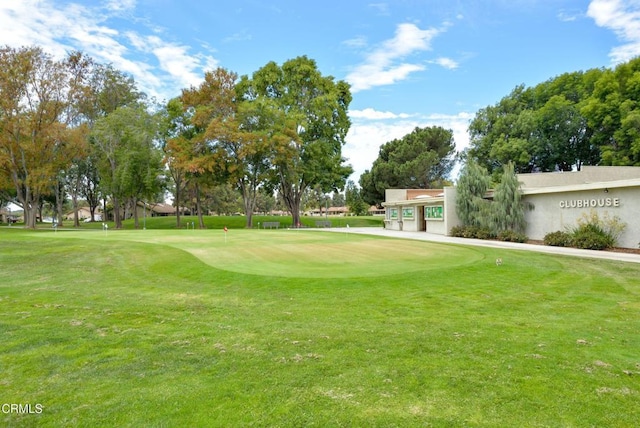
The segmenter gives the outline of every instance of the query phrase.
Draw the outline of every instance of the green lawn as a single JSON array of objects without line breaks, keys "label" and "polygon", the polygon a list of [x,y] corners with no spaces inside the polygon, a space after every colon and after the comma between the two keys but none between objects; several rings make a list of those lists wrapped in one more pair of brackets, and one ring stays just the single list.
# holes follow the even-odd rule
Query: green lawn
[{"label": "green lawn", "polygon": [[[0,239],[0,403],[41,404],[41,414],[0,413],[0,426],[273,426],[290,427],[313,426],[518,426],[633,427],[640,418],[640,265],[485,248],[459,246],[308,230],[229,230],[226,236],[222,230],[35,231],[1,228]],[[501,266],[494,265],[496,256],[504,259]]]}]

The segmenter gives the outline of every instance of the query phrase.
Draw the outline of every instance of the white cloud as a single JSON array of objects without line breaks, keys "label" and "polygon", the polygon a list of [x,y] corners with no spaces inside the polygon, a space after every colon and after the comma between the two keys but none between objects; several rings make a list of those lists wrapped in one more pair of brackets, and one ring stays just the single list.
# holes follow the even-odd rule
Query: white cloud
[{"label": "white cloud", "polygon": [[129,11],[134,9],[136,4],[136,0],[107,0],[105,3],[105,8],[115,12]]},{"label": "white cloud", "polygon": [[375,110],[371,108],[367,108],[363,110],[350,110],[348,115],[352,118],[358,119],[377,120],[389,119],[408,118],[411,116],[405,113],[396,114],[391,112],[386,111],[384,112]]},{"label": "white cloud", "polygon": [[434,63],[450,70],[457,69],[459,66],[458,62],[452,59],[443,57],[441,57],[432,62],[434,62]]},{"label": "white cloud", "polygon": [[431,40],[444,30],[432,28],[425,30],[420,29],[415,24],[405,23],[398,26],[394,37],[384,42],[366,57],[364,62],[347,75],[346,80],[352,85],[351,89],[353,93],[376,86],[387,85],[406,79],[408,75],[414,72],[425,70],[425,65],[401,61],[415,52],[431,50]]},{"label": "white cloud", "polygon": [[218,65],[211,55],[191,52],[189,47],[164,39],[157,29],[146,27],[139,29],[136,17],[124,22],[125,30],[119,30],[110,25],[109,19],[118,17],[122,28],[123,12],[131,13],[135,8],[136,0],[108,0],[100,7],[88,7],[76,2],[62,6],[51,0],[0,1],[0,39],[2,43],[14,47],[38,45],[45,51],[59,58],[64,57],[68,51],[81,50],[100,62],[113,64],[115,68],[134,77],[140,89],[150,95],[160,99],[176,96],[183,87],[198,83],[204,75],[204,71]]},{"label": "white cloud", "polygon": [[359,111],[349,111],[353,123],[347,136],[343,154],[355,170],[350,179],[358,182],[360,175],[366,170],[370,170],[379,153],[380,146],[394,139],[402,138],[417,127],[439,126],[452,130],[457,151],[461,151],[469,146],[468,125],[474,114],[466,112],[462,112],[455,115],[439,114],[433,114],[426,116],[422,116],[403,113],[379,112],[369,108]]},{"label": "white cloud", "polygon": [[361,48],[366,47],[367,43],[367,38],[364,36],[358,36],[344,41],[343,40],[342,44],[351,48]]},{"label": "white cloud", "polygon": [[595,21],[596,25],[612,30],[623,43],[621,46],[613,48],[609,54],[614,64],[627,61],[636,56],[640,55],[640,3],[636,0],[592,0],[587,11],[587,16],[591,17]]},{"label": "white cloud", "polygon": [[560,21],[567,22],[573,22],[580,18],[584,16],[582,12],[575,10],[568,10],[562,9],[558,12],[557,17]]}]

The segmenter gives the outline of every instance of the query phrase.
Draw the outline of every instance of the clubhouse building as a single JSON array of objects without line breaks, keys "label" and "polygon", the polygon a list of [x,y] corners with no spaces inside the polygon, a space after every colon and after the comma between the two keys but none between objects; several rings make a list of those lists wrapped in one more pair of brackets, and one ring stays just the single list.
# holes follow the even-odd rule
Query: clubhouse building
[{"label": "clubhouse building", "polygon": [[[576,226],[579,219],[594,212],[602,219],[617,217],[626,226],[618,240],[618,246],[628,248],[637,248],[640,244],[640,167],[613,167],[583,166],[580,171],[543,173],[518,174],[525,210],[526,228],[524,232],[530,239],[542,240],[547,233],[565,230]],[[422,231],[435,234],[450,235],[451,229],[461,224],[456,214],[456,187],[447,187],[443,189],[387,189],[385,193],[385,227],[392,230],[409,231]],[[489,191],[485,198],[492,199],[494,191]]]}]

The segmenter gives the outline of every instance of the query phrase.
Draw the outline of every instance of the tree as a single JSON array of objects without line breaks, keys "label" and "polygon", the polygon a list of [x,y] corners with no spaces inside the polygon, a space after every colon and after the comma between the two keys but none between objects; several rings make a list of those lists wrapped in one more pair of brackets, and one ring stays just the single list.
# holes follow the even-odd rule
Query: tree
[{"label": "tree", "polygon": [[504,166],[504,171],[501,181],[495,186],[492,207],[493,224],[496,232],[504,231],[508,230],[516,232],[523,232],[526,226],[524,218],[524,206],[522,200],[522,195],[520,189],[520,184],[515,173],[514,164],[511,162]]},{"label": "tree", "polygon": [[169,171],[169,175],[173,183],[173,192],[174,198],[173,203],[176,208],[176,227],[181,228],[181,210],[183,203],[183,193],[185,189],[187,180],[186,157],[188,157],[188,151],[184,149],[193,137],[194,129],[190,122],[190,114],[184,107],[179,97],[170,100],[164,109],[159,113],[163,115],[161,138],[161,144],[164,155],[163,161]]},{"label": "tree", "polygon": [[98,168],[101,174],[103,188],[110,194],[113,203],[115,227],[122,228],[122,204],[128,197],[134,206],[134,213],[136,213],[135,205],[139,199],[152,195],[158,188],[157,178],[159,174],[160,158],[153,146],[156,125],[153,118],[146,110],[145,105],[140,105],[120,107],[113,112],[97,121],[92,132],[95,146],[101,151],[102,155]]},{"label": "tree", "polygon": [[[158,127],[158,117],[147,112],[143,105],[135,109],[130,109],[131,114],[129,124],[131,130],[125,146],[121,147],[123,154],[118,174],[119,186],[123,195],[128,201],[133,213],[135,229],[139,227],[138,208],[138,202],[154,201],[160,198],[164,185],[162,169],[162,155],[154,143]],[[118,112],[130,108],[125,107],[116,111]]]},{"label": "tree", "polygon": [[352,180],[348,180],[345,190],[345,197],[346,203],[348,208],[351,213],[357,216],[363,216],[367,214],[369,206],[363,199],[361,195],[360,190]]},{"label": "tree", "polygon": [[24,211],[26,228],[35,228],[37,213],[41,196],[50,189],[51,182],[55,180],[60,170],[67,166],[70,141],[70,135],[62,117],[68,102],[67,96],[69,84],[67,69],[64,61],[55,61],[38,47],[25,47],[18,49],[6,47],[0,49],[0,173],[8,177],[16,190],[16,198]]},{"label": "tree", "polygon": [[303,56],[285,62],[281,67],[272,61],[254,73],[251,79],[244,75],[238,85],[244,101],[262,102],[271,108],[272,128],[275,132],[271,141],[274,152],[272,162],[275,169],[273,180],[291,213],[294,226],[300,223],[301,199],[306,190],[319,185],[324,192],[334,191],[341,188],[352,171],[352,167],[344,165],[345,160],[342,156],[342,149],[350,124],[347,113],[351,98],[349,86],[345,81],[334,81],[333,77],[322,76],[313,60]]},{"label": "tree", "polygon": [[486,169],[480,166],[471,160],[468,160],[461,172],[456,187],[457,191],[456,200],[456,212],[458,217],[464,226],[490,227],[491,218],[488,206],[488,201],[484,198],[489,187],[491,179]]},{"label": "tree", "polygon": [[360,184],[365,201],[372,205],[377,205],[384,200],[384,193],[386,188],[428,188],[441,187],[446,183],[455,161],[455,145],[452,132],[441,127],[430,127],[422,128],[416,127],[413,131],[400,139],[395,139],[380,146],[379,156],[374,162],[370,171],[365,171],[360,180]]},{"label": "tree", "polygon": [[331,205],[335,207],[340,207],[345,206],[345,195],[342,193],[338,192],[334,192],[332,198]]}]

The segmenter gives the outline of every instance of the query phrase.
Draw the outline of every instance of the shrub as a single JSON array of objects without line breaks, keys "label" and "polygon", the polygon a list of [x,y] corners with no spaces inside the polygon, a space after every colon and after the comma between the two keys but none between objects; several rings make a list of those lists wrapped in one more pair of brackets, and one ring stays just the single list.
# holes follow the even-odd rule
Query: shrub
[{"label": "shrub", "polygon": [[528,238],[527,236],[521,233],[510,230],[505,230],[498,233],[497,238],[498,240],[508,242],[515,242],[522,243],[527,242]]},{"label": "shrub", "polygon": [[465,228],[464,226],[456,226],[452,227],[450,232],[452,237],[463,237],[463,233]]},{"label": "shrub", "polygon": [[544,244],[549,246],[568,247],[572,246],[572,236],[569,232],[557,231],[549,233],[544,236]]},{"label": "shrub", "polygon": [[578,221],[578,226],[572,231],[573,245],[578,248],[600,250],[611,248],[615,246],[619,237],[627,225],[620,221],[619,217],[615,216],[611,219],[606,212],[601,219],[596,211],[592,210],[589,214],[583,214]]},{"label": "shrub", "polygon": [[487,228],[476,226],[456,226],[451,229],[451,235],[455,237],[471,238],[480,239],[494,239],[496,236]]},{"label": "shrub", "polygon": [[580,226],[573,231],[573,237],[572,242],[575,247],[583,249],[602,250],[615,246],[616,240],[598,225],[592,223],[588,223]]}]

